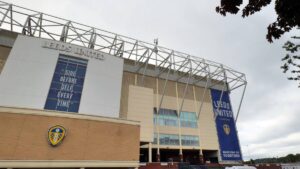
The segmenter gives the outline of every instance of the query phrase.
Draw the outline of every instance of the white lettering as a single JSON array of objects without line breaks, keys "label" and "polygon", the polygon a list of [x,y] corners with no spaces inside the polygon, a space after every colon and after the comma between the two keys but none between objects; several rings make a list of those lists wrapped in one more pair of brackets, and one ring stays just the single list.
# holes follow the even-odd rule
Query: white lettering
[{"label": "white lettering", "polygon": [[67,77],[69,76],[65,77],[67,76],[61,76],[60,78],[60,82],[66,83],[70,83],[75,84],[77,83],[77,79],[72,77]]},{"label": "white lettering", "polygon": [[218,109],[214,109],[215,115],[218,116],[227,117],[232,118],[233,116],[233,114],[231,110],[226,110]]},{"label": "white lettering", "polygon": [[73,92],[74,85],[63,83],[61,86],[60,90],[62,91]]},{"label": "white lettering", "polygon": [[224,101],[214,101],[213,103],[215,107],[221,108],[224,109],[230,110],[230,104]]},{"label": "white lettering", "polygon": [[76,77],[76,71],[66,70],[64,74],[64,75],[69,76]]},{"label": "white lettering", "polygon": [[236,158],[240,158],[240,152],[238,151],[222,151],[223,156],[226,157],[231,157],[232,159],[232,157]]},{"label": "white lettering", "polygon": [[56,106],[63,107],[67,107],[68,108],[70,104],[70,101],[66,100],[59,100],[58,99],[57,104]]},{"label": "white lettering", "polygon": [[51,42],[45,41],[42,46],[42,47],[51,49],[55,50],[64,51],[64,52],[73,53],[82,56],[90,58],[94,58],[100,60],[104,60],[105,58],[103,53],[90,49],[81,48],[79,47],[75,48],[68,44],[56,42]]},{"label": "white lettering", "polygon": [[70,98],[71,100],[73,95],[74,94],[70,93],[59,91],[57,94],[57,98],[66,99],[70,100]]},{"label": "white lettering", "polygon": [[224,101],[213,101],[215,115],[218,116],[227,117],[232,118],[233,117],[233,113],[231,109],[231,107],[229,103]]}]

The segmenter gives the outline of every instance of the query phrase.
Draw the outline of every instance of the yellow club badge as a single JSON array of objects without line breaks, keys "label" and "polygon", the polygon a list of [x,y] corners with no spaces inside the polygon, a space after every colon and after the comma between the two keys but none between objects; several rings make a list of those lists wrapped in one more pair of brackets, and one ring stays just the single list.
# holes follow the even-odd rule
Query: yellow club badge
[{"label": "yellow club badge", "polygon": [[58,125],[51,127],[48,131],[48,140],[50,144],[50,145],[55,146],[56,146],[61,143],[66,135],[66,129],[63,127],[59,125]]},{"label": "yellow club badge", "polygon": [[230,128],[228,124],[224,124],[223,127],[223,129],[226,135],[229,135],[230,133]]}]

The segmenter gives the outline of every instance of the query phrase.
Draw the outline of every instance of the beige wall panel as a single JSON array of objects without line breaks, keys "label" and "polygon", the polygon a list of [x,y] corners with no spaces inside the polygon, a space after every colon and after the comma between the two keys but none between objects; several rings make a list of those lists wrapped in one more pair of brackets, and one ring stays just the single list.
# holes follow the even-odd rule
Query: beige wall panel
[{"label": "beige wall panel", "polygon": [[[180,147],[180,146],[168,145],[160,145],[159,147],[162,149],[175,149],[179,151]],[[182,149],[185,150],[198,150],[201,148],[198,146],[181,146]],[[159,146],[155,145],[152,145],[152,148],[156,148]]]},{"label": "beige wall panel", "polygon": [[203,108],[201,112],[199,121],[200,133],[200,142],[201,148],[206,149],[219,149],[218,142],[217,132],[216,129],[214,117],[211,103],[204,103],[203,106]]},{"label": "beige wall panel", "polygon": [[131,73],[125,72],[123,72],[122,83],[121,95],[120,106],[120,118],[122,118],[126,119],[128,110],[128,101],[129,89],[129,85],[133,85],[135,81],[135,75]]},{"label": "beige wall panel", "polygon": [[2,46],[0,46],[0,75],[2,71],[5,63],[9,54],[11,50],[11,48]]},{"label": "beige wall panel", "polygon": [[[176,83],[179,85],[177,86],[178,92],[178,96],[179,98],[183,98],[186,85],[187,84],[181,83]],[[188,87],[186,91],[185,98],[185,99],[189,99],[193,100],[194,98],[193,89],[192,85],[188,85]]]},{"label": "beige wall panel", "polygon": [[[181,128],[182,135],[199,135],[201,148],[206,149],[215,150],[219,149],[218,145],[218,141],[213,113],[211,100],[210,93],[209,89],[207,89],[204,98],[204,102],[201,113],[199,121],[198,120],[199,127],[198,129],[186,128]],[[185,87],[185,83],[177,83],[178,93],[179,98],[177,102],[176,93],[176,82],[168,81],[167,84],[164,98],[161,107],[169,109],[178,110],[182,101],[182,99]],[[200,101],[202,101],[202,97],[205,89],[202,87],[195,86],[193,91],[193,86],[189,85],[183,106],[181,111],[194,112],[198,113],[200,105]],[[159,96],[156,95],[156,79],[152,77],[144,76],[144,86],[148,88],[152,88],[154,92],[152,101],[152,108],[151,112],[153,113],[153,108],[159,106],[160,100],[163,92],[163,88],[165,81],[164,79],[158,79],[158,86]],[[159,126],[159,132],[167,134],[179,134],[179,130],[177,127],[173,127]],[[123,81],[124,85],[124,79],[130,79],[130,83],[126,83],[125,85],[134,84],[135,76],[133,73],[124,72]],[[153,120],[151,116],[151,121],[147,122],[144,126],[153,126]],[[144,131],[151,132],[158,132],[154,126],[152,131],[146,128]],[[143,116],[135,115],[138,117],[134,120],[140,120],[137,118],[143,118]],[[138,81],[140,82],[142,76],[138,75]],[[124,93],[123,88],[121,93]],[[158,103],[158,105],[155,104]]]},{"label": "beige wall panel", "polygon": [[[182,100],[180,97],[178,100],[178,108],[177,105],[177,98],[175,97],[168,96],[164,96],[162,104],[162,108],[164,108],[176,110],[180,109],[180,106],[182,102]],[[192,112],[196,112],[195,105],[195,100],[185,99],[183,104],[182,111]],[[158,104],[160,103],[161,95],[158,95]],[[156,95],[154,95],[153,100],[155,104],[156,102]]]},{"label": "beige wall panel", "polygon": [[[195,112],[196,111],[195,108],[195,101],[190,99],[185,99],[183,104],[182,111],[191,112]],[[182,102],[182,99],[181,98],[177,99],[179,100],[179,104],[183,103]]]},{"label": "beige wall panel", "polygon": [[141,123],[141,129],[140,131],[141,141],[150,142],[154,141],[153,140],[153,89],[149,88],[142,87],[130,85],[129,88],[128,108],[127,119],[131,120],[140,121]]},{"label": "beige wall panel", "polygon": [[[178,150],[178,154],[179,152],[180,146],[170,145],[160,145],[159,148],[162,149],[174,149]],[[152,145],[152,148],[156,148],[159,146],[157,145]]]},{"label": "beige wall panel", "polygon": [[[202,97],[205,90],[204,86],[203,88],[201,87],[195,87],[195,92],[196,100],[198,101],[202,101]],[[204,102],[211,102],[210,93],[209,89],[206,89],[206,90],[204,98]]]},{"label": "beige wall panel", "polygon": [[[177,101],[176,97],[168,96],[165,95],[163,98],[162,104],[161,107],[162,108],[177,110]],[[158,95],[158,108],[159,106],[162,95]],[[157,98],[155,94],[154,96],[154,103],[156,103],[156,98]],[[155,106],[156,108],[156,105]]]},{"label": "beige wall panel", "polygon": [[[166,87],[165,90],[165,95],[173,97],[176,97],[176,83],[172,81],[167,81]],[[164,86],[165,82],[165,79],[159,79],[158,82],[158,86],[159,90],[158,90],[160,95],[164,94],[163,93]]]},{"label": "beige wall panel", "polygon": [[[105,121],[100,121],[51,116],[12,113],[0,112],[0,160],[92,160],[115,161],[139,161],[139,126]],[[65,127],[67,131],[67,135],[61,144],[56,147],[49,146],[47,135],[48,129],[55,125],[61,125]]]},{"label": "beige wall panel", "polygon": [[[156,78],[147,76],[144,76],[144,81],[142,85],[141,83],[141,87],[143,85],[144,87],[153,89],[153,92],[156,93]],[[139,81],[141,81],[142,77],[141,75],[139,76],[138,77]]]},{"label": "beige wall panel", "polygon": [[181,127],[181,135],[190,135],[199,136],[199,129],[191,128],[187,128],[183,127],[182,129]]},{"label": "beige wall panel", "polygon": [[193,148],[193,150],[197,149],[201,149],[200,146],[182,146],[182,149],[185,150],[192,150]]},{"label": "beige wall panel", "polygon": [[[178,135],[179,134],[179,130],[178,127],[164,126],[159,126],[159,133],[166,134],[174,134]],[[156,130],[155,132],[157,132]]]}]

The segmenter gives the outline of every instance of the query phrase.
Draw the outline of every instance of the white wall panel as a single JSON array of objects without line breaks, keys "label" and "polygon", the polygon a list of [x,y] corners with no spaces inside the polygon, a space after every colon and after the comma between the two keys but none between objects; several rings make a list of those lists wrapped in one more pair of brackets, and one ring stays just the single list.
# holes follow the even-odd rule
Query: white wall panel
[{"label": "white wall panel", "polygon": [[88,62],[87,72],[85,77],[85,81],[83,90],[83,94],[81,100],[79,112],[96,115],[100,114],[106,116],[119,117],[119,113],[120,99],[122,79],[123,67],[123,59],[117,58],[113,56],[105,55],[105,60],[101,61],[97,60],[92,62]]},{"label": "white wall panel", "polygon": [[41,41],[34,38],[28,38],[23,36],[19,36],[15,42],[0,77],[0,106],[22,107],[27,108],[43,109],[48,92],[49,88],[52,78],[58,55],[58,51],[52,50],[46,50],[41,47]]},{"label": "white wall panel", "polygon": [[[48,40],[24,36],[19,35],[8,58],[0,77],[0,106],[18,107],[40,109],[44,109],[44,107],[49,90],[59,53],[82,58],[88,60],[88,64],[83,88],[79,110],[79,113],[84,114],[104,116],[115,117],[119,116],[120,97],[123,68],[123,59],[115,57],[110,55],[104,54],[104,60],[101,60],[78,55],[74,53],[70,53],[42,47],[45,42],[52,42]],[[86,49],[75,45],[71,45],[72,47]],[[54,42],[56,43],[63,44],[62,42]]]}]

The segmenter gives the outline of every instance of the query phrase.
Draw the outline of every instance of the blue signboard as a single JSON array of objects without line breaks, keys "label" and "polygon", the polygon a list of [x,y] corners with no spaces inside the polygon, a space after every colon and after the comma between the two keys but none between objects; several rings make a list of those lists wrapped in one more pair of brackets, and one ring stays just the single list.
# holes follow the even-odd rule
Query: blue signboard
[{"label": "blue signboard", "polygon": [[78,112],[84,81],[86,72],[87,64],[88,60],[73,57],[60,54],[58,60],[53,77],[49,91],[45,106],[44,108],[49,110],[53,110],[71,112]]},{"label": "blue signboard", "polygon": [[213,104],[213,109],[216,116],[216,125],[219,143],[220,147],[220,151],[221,157],[223,161],[241,161],[242,159],[239,143],[237,132],[234,119],[229,96],[229,93],[226,91],[223,92],[219,90],[211,89],[212,100]]}]

